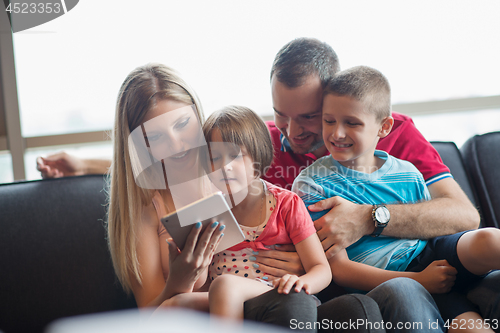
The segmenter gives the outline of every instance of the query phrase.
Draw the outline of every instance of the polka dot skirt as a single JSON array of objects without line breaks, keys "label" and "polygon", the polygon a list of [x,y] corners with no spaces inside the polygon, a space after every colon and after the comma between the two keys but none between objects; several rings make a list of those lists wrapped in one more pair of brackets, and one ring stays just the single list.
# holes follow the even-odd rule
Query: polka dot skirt
[{"label": "polka dot skirt", "polygon": [[[253,251],[250,247],[237,251],[231,251],[225,250],[215,255],[209,268],[209,277],[212,281],[218,276],[225,274],[235,274],[239,276],[255,279],[256,278],[267,279],[266,274],[260,270],[254,260]],[[269,218],[275,207],[276,202],[272,194],[266,191],[266,211],[267,213],[264,222],[257,227],[248,227],[240,225],[245,237],[244,242],[251,242],[258,239],[259,237],[265,229]]]}]

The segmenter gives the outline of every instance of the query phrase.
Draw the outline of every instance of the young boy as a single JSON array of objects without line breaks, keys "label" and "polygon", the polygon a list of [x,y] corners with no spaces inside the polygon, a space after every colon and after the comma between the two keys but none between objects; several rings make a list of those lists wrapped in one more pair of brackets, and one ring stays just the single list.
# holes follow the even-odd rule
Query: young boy
[{"label": "young boy", "polygon": [[[424,240],[414,239],[399,239],[380,235],[386,226],[390,225],[390,213],[384,205],[398,203],[413,203],[431,199],[421,173],[410,163],[397,159],[382,151],[375,150],[378,140],[388,135],[393,125],[391,114],[390,89],[387,79],[378,71],[368,67],[360,66],[341,72],[334,77],[325,88],[322,111],[324,143],[331,155],[323,157],[301,172],[294,182],[292,190],[300,195],[307,206],[327,198],[338,196],[359,204],[372,204],[375,230],[371,236],[366,236],[329,260],[334,281],[341,286],[368,291],[385,281],[397,277],[410,277],[421,283],[430,293],[447,295],[434,295],[444,319],[461,321],[483,323],[475,307],[463,295],[464,288],[494,269],[500,269],[500,229],[487,228]],[[310,213],[313,220],[320,218],[327,211]]]}]

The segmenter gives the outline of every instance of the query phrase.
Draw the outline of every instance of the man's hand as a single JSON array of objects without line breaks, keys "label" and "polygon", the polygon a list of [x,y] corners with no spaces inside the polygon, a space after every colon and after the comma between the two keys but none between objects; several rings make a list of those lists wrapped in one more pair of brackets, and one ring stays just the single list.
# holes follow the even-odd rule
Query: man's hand
[{"label": "man's hand", "polygon": [[306,273],[298,255],[293,245],[277,245],[275,250],[262,250],[254,254],[256,258],[255,263],[259,266],[258,269],[270,276],[278,279],[287,274],[300,276]]},{"label": "man's hand", "polygon": [[308,207],[309,211],[316,212],[331,209],[328,213],[314,222],[318,236],[322,243],[327,259],[331,258],[341,250],[346,248],[357,241],[363,236],[372,233],[375,228],[371,215],[372,209],[372,205],[359,205],[351,202],[339,196],[335,196],[318,202]]},{"label": "man's hand", "polygon": [[37,157],[37,170],[41,171],[42,178],[54,178],[92,174],[106,174],[111,165],[111,161],[107,159],[82,159],[64,152],[60,152],[49,156],[45,158],[41,157]]},{"label": "man's hand", "polygon": [[37,170],[41,172],[42,178],[57,178],[69,176],[74,176],[81,175],[85,174],[85,169],[83,161],[80,159],[64,152],[60,152],[49,156],[45,158],[41,157],[37,157]]}]

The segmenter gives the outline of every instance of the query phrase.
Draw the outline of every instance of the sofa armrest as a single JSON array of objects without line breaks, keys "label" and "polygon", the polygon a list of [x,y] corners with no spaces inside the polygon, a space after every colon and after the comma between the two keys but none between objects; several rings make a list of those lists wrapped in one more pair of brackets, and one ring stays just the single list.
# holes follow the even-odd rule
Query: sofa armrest
[{"label": "sofa armrest", "polygon": [[0,277],[0,330],[7,332],[41,332],[50,321],[62,317],[135,307],[134,297],[129,297],[124,293],[115,276],[107,246],[104,222],[106,212],[103,176],[95,175],[6,184],[0,185],[0,202],[1,222],[0,243],[4,249],[0,261],[1,272]]}]

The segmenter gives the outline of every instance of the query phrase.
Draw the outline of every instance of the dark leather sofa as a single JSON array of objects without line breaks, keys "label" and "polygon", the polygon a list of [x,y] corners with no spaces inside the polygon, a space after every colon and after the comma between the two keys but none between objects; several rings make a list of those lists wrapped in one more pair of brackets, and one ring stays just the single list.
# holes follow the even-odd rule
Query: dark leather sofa
[{"label": "dark leather sofa", "polygon": [[116,279],[107,246],[104,222],[106,212],[104,187],[105,183],[103,175],[94,175],[4,184],[0,186],[0,242],[3,248],[0,258],[0,329],[6,333],[17,332],[41,332],[50,321],[63,317],[135,307],[134,297],[127,297]]},{"label": "dark leather sofa", "polygon": [[474,187],[475,193],[477,197],[477,201],[484,225],[494,227],[500,228],[500,132],[493,132],[482,135],[478,135],[471,138],[463,145],[461,149],[467,172]]},{"label": "dark leather sofa", "polygon": [[[48,323],[59,318],[77,315],[131,308],[136,306],[133,298],[124,293],[115,276],[106,242],[105,223],[106,201],[104,176],[96,175],[14,183],[0,185],[0,242],[2,249],[0,260],[0,330],[6,333],[17,332],[42,332]],[[457,181],[481,213],[483,226],[499,227],[500,213],[500,132],[473,137],[459,151],[453,142],[432,142]]]}]

